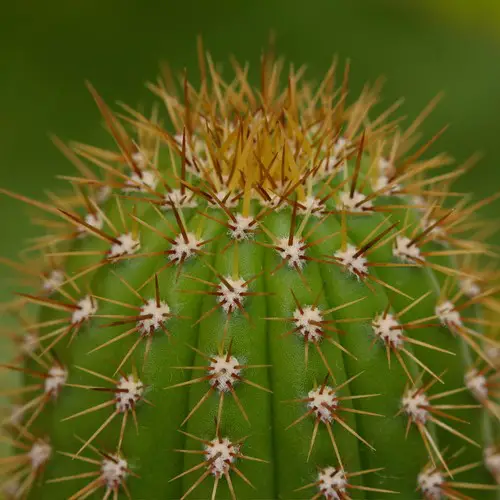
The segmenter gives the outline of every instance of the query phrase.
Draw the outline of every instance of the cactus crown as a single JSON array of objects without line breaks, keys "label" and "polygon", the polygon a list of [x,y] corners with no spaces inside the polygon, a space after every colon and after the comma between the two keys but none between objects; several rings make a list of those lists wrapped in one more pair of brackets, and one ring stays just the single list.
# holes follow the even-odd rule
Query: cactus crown
[{"label": "cactus crown", "polygon": [[303,81],[303,69],[290,69],[282,89],[283,62],[263,57],[260,89],[253,89],[247,81],[247,68],[234,63],[235,79],[225,82],[210,58],[200,57],[201,85],[197,90],[182,77],[180,97],[168,72],[149,87],[166,107],[168,124],[163,124],[158,105],[147,116],[124,105],[114,114],[92,86],[88,85],[116,146],[110,150],[53,139],[78,172],[67,178],[73,190],[42,202],[1,190],[38,210],[35,221],[46,230],[22,254],[22,262],[3,261],[18,270],[33,289],[6,306],[19,319],[17,329],[7,332],[20,345],[17,357],[2,368],[23,373],[23,386],[5,393],[13,403],[4,419],[4,438],[14,452],[2,460],[3,488],[8,498],[186,498],[377,498],[388,495],[414,499],[416,488],[424,499],[470,498],[459,491],[475,489],[486,499],[500,475],[500,455],[496,447],[500,411],[495,401],[500,348],[495,336],[498,285],[492,245],[485,242],[492,231],[475,213],[494,198],[474,203],[451,186],[476,160],[451,169],[449,155],[425,156],[442,131],[422,145],[417,129],[436,104],[436,99],[404,130],[393,116],[400,102],[373,116],[381,85],[366,86],[356,101],[348,96],[348,65],[337,86],[335,63],[318,86]]}]

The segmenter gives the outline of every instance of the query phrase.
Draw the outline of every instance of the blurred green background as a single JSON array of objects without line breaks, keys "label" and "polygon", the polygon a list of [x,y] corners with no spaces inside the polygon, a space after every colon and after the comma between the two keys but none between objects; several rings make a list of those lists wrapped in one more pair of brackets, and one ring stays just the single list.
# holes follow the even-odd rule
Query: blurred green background
[{"label": "blurred green background", "polygon": [[[2,3],[0,25],[0,186],[35,197],[42,197],[43,189],[56,189],[55,175],[72,172],[72,168],[50,142],[46,134],[52,131],[64,139],[75,139],[96,144],[106,144],[98,113],[84,86],[84,80],[89,79],[109,102],[118,99],[135,106],[152,101],[143,81],[155,78],[160,60],[168,60],[175,71],[188,67],[188,73],[196,79],[197,71],[195,38],[199,33],[216,60],[226,61],[231,53],[242,61],[249,60],[253,65],[252,79],[257,82],[259,57],[271,30],[275,31],[277,52],[297,64],[307,63],[309,78],[318,80],[329,65],[335,53],[352,59],[352,91],[358,92],[365,81],[384,75],[387,79],[384,95],[386,106],[400,96],[407,97],[403,112],[411,118],[437,93],[443,90],[447,96],[423,129],[429,136],[450,121],[452,126],[437,146],[462,160],[479,149],[486,154],[480,166],[461,182],[461,186],[481,197],[499,189],[500,147],[498,137],[500,118],[500,2],[496,0],[385,1],[381,0],[251,0],[182,1],[110,0],[18,0]],[[34,235],[23,206],[6,198],[0,197],[0,255],[14,258],[24,239]],[[7,299],[12,288],[9,269],[0,266],[0,301]],[[487,209],[491,216],[496,217],[498,206]]]}]

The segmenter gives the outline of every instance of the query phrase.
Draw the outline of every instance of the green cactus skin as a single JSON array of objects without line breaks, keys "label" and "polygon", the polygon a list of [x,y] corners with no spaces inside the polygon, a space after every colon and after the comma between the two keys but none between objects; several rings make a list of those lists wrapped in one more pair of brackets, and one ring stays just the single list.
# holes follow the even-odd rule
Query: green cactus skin
[{"label": "green cactus skin", "polygon": [[318,87],[305,82],[291,69],[284,93],[279,92],[281,63],[264,58],[261,89],[251,89],[238,65],[234,82],[224,83],[209,59],[210,80],[203,62],[199,91],[185,82],[182,98],[164,81],[149,85],[168,109],[169,125],[162,126],[156,106],[150,118],[127,108],[114,115],[93,88],[89,87],[117,147],[112,151],[54,140],[79,172],[69,179],[74,189],[44,204],[2,191],[41,210],[46,232],[28,253],[42,253],[42,258],[21,264],[7,262],[29,277],[42,278],[29,293],[20,294],[8,307],[19,317],[19,356],[3,368],[23,373],[24,386],[7,394],[14,404],[4,422],[4,438],[14,453],[1,461],[5,498],[61,499],[66,498],[200,499],[385,498],[495,498],[500,472],[500,454],[497,450],[499,408],[495,400],[499,345],[495,338],[499,305],[494,255],[486,240],[491,229],[476,218],[476,211],[491,200],[467,205],[450,187],[469,165],[449,170],[447,155],[422,158],[430,142],[419,145],[415,131],[436,102],[432,102],[408,129],[400,130],[391,117],[393,106],[377,118],[371,114],[378,97],[378,87],[367,87],[356,101],[347,100],[347,76],[338,90],[334,84],[335,66]]}]

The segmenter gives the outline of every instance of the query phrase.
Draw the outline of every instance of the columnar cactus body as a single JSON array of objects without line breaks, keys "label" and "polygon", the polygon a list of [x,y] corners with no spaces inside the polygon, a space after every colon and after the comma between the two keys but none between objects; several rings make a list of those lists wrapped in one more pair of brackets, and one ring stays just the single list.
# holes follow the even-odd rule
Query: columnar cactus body
[{"label": "columnar cactus body", "polygon": [[14,455],[4,460],[7,496],[43,499],[68,498],[294,498],[466,498],[456,491],[478,490],[480,499],[492,495],[500,470],[496,445],[499,411],[495,398],[499,346],[494,337],[497,324],[496,270],[481,260],[494,254],[485,239],[489,231],[474,216],[487,201],[468,205],[449,188],[466,167],[446,171],[450,159],[445,155],[422,159],[429,144],[416,146],[415,131],[434,103],[406,130],[400,131],[390,117],[394,107],[375,119],[370,112],[377,99],[377,88],[366,88],[356,101],[347,105],[347,76],[336,90],[333,67],[319,87],[301,83],[301,73],[290,71],[286,91],[278,92],[281,64],[263,61],[261,89],[252,91],[240,66],[233,83],[225,84],[209,60],[210,84],[202,64],[202,87],[197,91],[184,81],[184,96],[177,98],[165,81],[150,86],[166,105],[171,125],[163,128],[156,108],[150,118],[125,107],[126,117],[113,115],[94,89],[90,88],[118,148],[112,151],[54,140],[80,172],[69,179],[75,192],[41,203],[5,192],[46,212],[38,221],[48,229],[29,250],[43,253],[43,261],[17,267],[28,276],[43,278],[36,290],[21,294],[9,307],[19,316],[20,354],[4,368],[24,372],[24,387],[9,394],[15,405],[5,420],[5,440],[12,445]]}]

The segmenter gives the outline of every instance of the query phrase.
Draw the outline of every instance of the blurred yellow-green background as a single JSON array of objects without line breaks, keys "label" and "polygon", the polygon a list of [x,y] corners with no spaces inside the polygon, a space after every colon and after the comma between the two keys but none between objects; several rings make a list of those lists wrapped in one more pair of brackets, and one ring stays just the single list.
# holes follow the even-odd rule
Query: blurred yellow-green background
[{"label": "blurred yellow-green background", "polygon": [[[486,155],[479,167],[462,180],[459,186],[484,197],[500,188],[500,143],[500,2],[496,0],[341,0],[214,0],[210,1],[190,0],[17,0],[2,3],[0,17],[0,186],[35,197],[58,186],[54,176],[71,172],[71,167],[47,138],[50,131],[64,138],[104,145],[105,137],[97,111],[84,86],[84,80],[89,79],[109,102],[118,99],[135,106],[151,102],[144,81],[156,77],[160,60],[168,60],[174,70],[186,69],[196,80],[197,72],[195,38],[199,33],[216,60],[227,61],[230,54],[253,63],[252,81],[258,80],[258,60],[272,29],[276,35],[277,52],[296,64],[307,63],[309,79],[319,79],[330,63],[334,54],[352,59],[352,88],[357,93],[365,81],[383,75],[388,78],[384,94],[387,105],[400,96],[407,97],[403,112],[412,118],[437,92],[444,90],[446,98],[423,128],[429,137],[448,121],[452,126],[437,146],[451,153],[460,161],[479,149]],[[34,234],[23,206],[2,196],[0,202],[0,255],[14,258],[24,240]],[[9,269],[0,268],[0,300],[6,300],[13,288]],[[487,210],[492,217],[497,217],[498,205]]]}]

